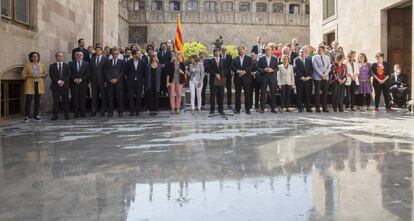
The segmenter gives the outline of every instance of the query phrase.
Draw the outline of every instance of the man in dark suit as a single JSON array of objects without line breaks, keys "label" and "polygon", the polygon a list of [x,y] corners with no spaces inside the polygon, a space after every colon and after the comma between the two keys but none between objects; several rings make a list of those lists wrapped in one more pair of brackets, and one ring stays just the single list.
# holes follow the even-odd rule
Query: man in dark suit
[{"label": "man in dark suit", "polygon": [[303,112],[303,108],[305,107],[307,112],[312,112],[310,106],[312,91],[312,76],[313,70],[312,59],[307,56],[307,51],[304,47],[299,50],[300,56],[294,59],[294,62],[295,82],[297,94],[297,105],[299,112]]},{"label": "man in dark suit", "polygon": [[62,52],[58,52],[55,56],[57,62],[50,65],[49,70],[49,75],[51,79],[51,84],[50,89],[52,90],[53,98],[53,116],[50,120],[57,120],[58,118],[59,101],[61,100],[63,105],[65,120],[69,120],[69,91],[70,73],[70,69],[68,64],[64,63],[64,55]]},{"label": "man in dark suit", "polygon": [[167,74],[165,70],[165,67],[167,63],[171,62],[172,58],[172,54],[170,50],[168,50],[168,46],[166,42],[164,42],[160,44],[160,48],[159,51],[157,55],[158,55],[159,64],[161,65],[162,69],[161,83],[160,88],[160,92],[162,96],[166,96],[168,92],[167,85]]},{"label": "man in dark suit", "polygon": [[257,41],[256,45],[253,45],[251,52],[252,53],[254,53],[259,56],[259,54],[263,53],[262,52],[262,45],[261,38],[259,37],[255,38],[258,39],[255,41]]},{"label": "man in dark suit", "polygon": [[294,49],[293,45],[290,43],[289,43],[285,46],[289,49],[290,63],[292,66],[293,64],[293,62],[296,57],[298,57],[298,53],[295,52]]},{"label": "man in dark suit", "polygon": [[76,52],[82,52],[83,54],[83,60],[89,63],[90,63],[90,58],[88,50],[85,47],[85,40],[81,38],[81,39],[78,40],[78,47],[73,49],[72,52],[72,60],[76,60],[75,56]]},{"label": "man in dark suit", "polygon": [[150,44],[148,44],[146,48],[147,54],[146,54],[141,57],[141,61],[142,60],[148,64],[150,64],[150,59],[151,55],[155,53],[154,47]]},{"label": "man in dark suit", "polygon": [[223,100],[225,81],[225,77],[224,60],[221,56],[221,49],[217,48],[213,50],[214,56],[208,63],[209,67],[208,69],[210,74],[210,114],[214,114],[216,101],[218,106],[218,111],[220,114],[224,114],[223,107]]},{"label": "man in dark suit", "polygon": [[132,53],[133,59],[126,62],[125,74],[127,78],[127,88],[129,100],[130,116],[134,116],[134,115],[138,116],[141,109],[142,94],[143,88],[143,83],[144,77],[146,73],[146,69],[147,63],[141,59],[140,51],[133,50]]},{"label": "man in dark suit", "polygon": [[95,57],[92,58],[90,63],[91,69],[91,78],[90,78],[92,93],[92,112],[91,117],[96,116],[98,105],[99,95],[101,98],[101,102],[100,117],[104,117],[107,110],[107,99],[106,84],[107,84],[104,72],[104,65],[108,58],[103,55],[103,49],[101,46],[97,46],[95,49],[96,52]]},{"label": "man in dark suit", "polygon": [[86,114],[86,100],[87,94],[88,82],[90,75],[90,67],[89,63],[83,60],[83,52],[79,51],[75,53],[75,59],[69,63],[71,76],[70,80],[71,82],[71,90],[72,100],[73,104],[74,118],[82,117],[86,117],[85,112]]},{"label": "man in dark suit", "polygon": [[228,48],[224,47],[222,49],[222,57],[224,60],[224,65],[226,81],[227,100],[227,102],[228,108],[232,108],[232,76],[232,70],[231,72],[232,60],[233,60],[231,55],[227,53],[227,49]]},{"label": "man in dark suit", "polygon": [[267,97],[267,87],[269,87],[270,93],[270,98],[271,112],[276,114],[276,89],[278,65],[279,63],[276,57],[272,55],[272,49],[269,45],[265,49],[265,56],[261,57],[258,62],[257,67],[258,72],[260,73],[259,77],[259,81],[261,84],[261,107],[260,112],[263,113],[266,105]]},{"label": "man in dark suit", "polygon": [[392,100],[394,104],[399,106],[400,107],[405,106],[406,104],[408,93],[407,77],[403,74],[401,72],[401,67],[399,64],[395,64],[394,67],[394,72],[395,73],[391,74],[390,81],[390,91],[392,96]]},{"label": "man in dark suit", "polygon": [[252,105],[252,95],[251,91],[252,87],[252,74],[251,76],[252,62],[251,58],[245,54],[245,46],[238,46],[238,52],[239,56],[233,59],[232,66],[232,70],[234,74],[235,94],[235,108],[234,113],[239,115],[241,107],[241,92],[243,88],[245,99],[245,106],[246,114],[251,114],[250,109]]},{"label": "man in dark suit", "polygon": [[108,96],[109,102],[109,110],[108,117],[113,117],[114,107],[114,103],[115,93],[116,93],[118,108],[118,113],[119,117],[123,116],[123,86],[124,81],[123,81],[125,65],[125,61],[118,59],[120,52],[118,48],[112,48],[112,59],[107,61],[104,66],[104,71],[107,83]]}]

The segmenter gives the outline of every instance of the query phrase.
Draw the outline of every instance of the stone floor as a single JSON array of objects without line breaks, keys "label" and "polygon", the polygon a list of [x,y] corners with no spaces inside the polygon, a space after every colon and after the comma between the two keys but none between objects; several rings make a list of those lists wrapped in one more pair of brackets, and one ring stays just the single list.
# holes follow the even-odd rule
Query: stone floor
[{"label": "stone floor", "polygon": [[166,112],[154,118],[144,117],[134,118],[90,119],[52,122],[48,121],[26,123],[20,122],[10,122],[1,127],[0,176],[0,221],[70,220],[75,221],[104,220],[113,221],[134,220],[167,221],[221,221],[318,220],[365,221],[370,220],[381,221],[414,220],[413,200],[414,124],[413,116],[403,113],[357,113],[303,114],[297,113],[259,114],[231,116],[226,120],[219,116],[209,118],[207,114],[198,115],[184,114],[172,117]]}]

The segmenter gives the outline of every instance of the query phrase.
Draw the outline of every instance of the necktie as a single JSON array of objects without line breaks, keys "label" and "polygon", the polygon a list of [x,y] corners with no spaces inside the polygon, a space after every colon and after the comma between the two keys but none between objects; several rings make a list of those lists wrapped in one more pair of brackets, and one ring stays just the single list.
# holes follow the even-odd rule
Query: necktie
[{"label": "necktie", "polygon": [[216,58],[216,64],[218,68],[219,66],[219,58]]},{"label": "necktie", "polygon": [[60,78],[62,78],[62,72],[61,63],[58,63],[58,71],[60,75]]},{"label": "necktie", "polygon": [[79,73],[81,65],[80,61],[78,61],[78,62],[77,70]]},{"label": "necktie", "polygon": [[116,64],[116,60],[114,58],[113,62],[113,66],[117,65]]},{"label": "necktie", "polygon": [[323,68],[325,66],[323,58],[323,56],[320,56],[322,64],[323,64]]},{"label": "necktie", "polygon": [[100,62],[100,57],[97,57],[97,64],[96,62],[97,66]]}]

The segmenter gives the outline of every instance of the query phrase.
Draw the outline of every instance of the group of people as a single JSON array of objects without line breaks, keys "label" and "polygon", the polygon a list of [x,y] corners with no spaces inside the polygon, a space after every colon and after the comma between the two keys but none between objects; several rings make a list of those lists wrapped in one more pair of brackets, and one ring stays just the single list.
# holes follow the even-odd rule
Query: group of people
[{"label": "group of people", "polygon": [[[211,58],[203,51],[184,60],[181,52],[175,51],[168,42],[161,43],[158,49],[154,43],[147,45],[144,54],[139,46],[134,44],[127,48],[109,47],[103,48],[99,43],[94,47],[85,48],[85,39],[79,39],[77,48],[72,50],[72,61],[65,63],[64,52],[56,52],[56,62],[50,65],[48,73],[46,67],[40,61],[40,54],[34,51],[29,54],[30,63],[23,68],[22,75],[25,80],[25,121],[30,120],[30,111],[33,98],[35,103],[33,119],[40,120],[40,96],[46,92],[44,80],[48,75],[52,81],[50,86],[53,96],[53,120],[57,120],[60,103],[62,104],[65,119],[69,119],[69,105],[71,100],[74,118],[86,117],[86,98],[91,97],[91,116],[113,117],[116,103],[118,116],[122,117],[127,102],[131,116],[138,116],[142,109],[143,98],[151,115],[157,115],[160,95],[169,97],[171,114],[180,114],[184,87],[189,87],[192,113],[201,112],[206,102],[206,91],[208,84],[210,89],[210,114],[217,112],[224,115],[224,104],[225,88],[227,93],[227,106],[237,114],[241,112],[243,99],[245,114],[251,114],[251,108],[263,114],[268,104],[272,113],[291,111],[291,94],[296,93],[296,105],[299,112],[312,112],[311,105],[312,97],[314,93],[316,112],[328,112],[328,88],[332,93],[332,110],[342,112],[346,107],[351,111],[356,111],[355,99],[357,95],[363,97],[365,109],[370,109],[371,95],[374,88],[375,96],[375,107],[373,111],[378,112],[381,93],[384,98],[387,111],[391,111],[391,100],[401,96],[405,103],[408,92],[407,83],[399,65],[395,65],[392,74],[388,63],[384,59],[384,54],[380,52],[376,56],[376,63],[369,63],[366,55],[351,50],[346,54],[336,41],[329,46],[322,42],[316,50],[310,46],[300,46],[296,39],[282,47],[271,43],[263,43],[259,37],[248,55],[245,45],[237,48],[238,55],[233,58],[225,47],[214,49]],[[276,95],[279,90],[281,97],[281,108],[276,107]],[[235,108],[232,107],[233,84],[235,88]]]}]

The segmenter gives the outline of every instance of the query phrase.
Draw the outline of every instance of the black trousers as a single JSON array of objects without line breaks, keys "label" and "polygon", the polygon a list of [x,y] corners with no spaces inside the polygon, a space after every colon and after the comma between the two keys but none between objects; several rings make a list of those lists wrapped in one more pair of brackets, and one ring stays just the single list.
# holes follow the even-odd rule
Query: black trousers
[{"label": "black trousers", "polygon": [[254,98],[254,106],[256,109],[260,108],[260,99],[261,87],[261,82],[260,82],[256,79],[254,80],[253,80],[251,93],[252,93],[251,97]]},{"label": "black trousers", "polygon": [[106,112],[108,108],[107,101],[108,100],[107,95],[107,91],[103,84],[93,83],[91,84],[92,90],[92,103],[91,105],[92,113],[96,113],[98,108],[98,101],[100,96],[101,98],[101,104],[100,113],[102,113],[102,114]]},{"label": "black trousers", "polygon": [[73,106],[73,111],[76,115],[80,113],[83,114],[86,112],[86,106],[87,88],[87,83],[82,81],[80,84],[73,83],[72,86],[71,91]]},{"label": "black trousers", "polygon": [[53,116],[57,117],[59,110],[59,102],[61,101],[63,106],[64,114],[67,118],[69,115],[69,89],[65,88],[57,88],[52,90],[53,102]]},{"label": "black trousers", "polygon": [[160,86],[160,94],[163,96],[167,96],[168,94],[167,81],[167,77],[166,68],[164,68],[166,67],[162,68],[162,72]]},{"label": "black trousers", "polygon": [[142,95],[143,85],[142,80],[138,80],[135,80],[128,82],[128,88],[129,106],[130,112],[137,113],[141,111]]},{"label": "black trousers", "polygon": [[343,111],[343,105],[345,90],[345,85],[343,84],[339,84],[338,82],[334,82],[332,86],[332,103],[333,109],[335,112],[339,109],[341,111]]},{"label": "black trousers", "polygon": [[284,108],[289,108],[290,102],[290,95],[292,90],[292,86],[288,85],[282,85],[281,90],[281,107]]},{"label": "black trousers", "polygon": [[34,85],[34,95],[32,95],[26,94],[25,105],[25,115],[26,117],[30,117],[30,114],[31,104],[34,96],[34,115],[35,117],[39,116],[40,110],[40,100],[41,96],[39,93],[38,86],[38,82],[35,82]]},{"label": "black trousers", "polygon": [[268,74],[266,74],[262,76],[261,89],[261,100],[260,104],[262,109],[264,109],[266,105],[268,98],[267,87],[269,87],[270,93],[270,105],[272,109],[275,109],[276,107],[276,81],[270,79],[271,76]]},{"label": "black trousers", "polygon": [[352,110],[355,106],[355,95],[357,87],[356,82],[352,80],[351,85],[345,86],[346,90],[346,96],[345,100],[346,108],[349,108],[349,106]]},{"label": "black trousers", "polygon": [[113,83],[108,82],[108,87],[109,113],[113,113],[114,111],[114,102],[115,96],[116,96],[118,107],[118,113],[123,113],[123,80],[121,79],[115,84],[111,84]]},{"label": "black trousers", "polygon": [[245,110],[247,111],[251,109],[252,105],[252,95],[251,91],[252,87],[252,82],[245,82],[240,78],[234,80],[235,86],[235,109],[236,111],[240,111],[241,107],[241,94],[242,90],[244,91],[245,101]]},{"label": "black trousers", "polygon": [[[316,80],[314,81],[315,89],[316,106],[317,110],[319,110],[321,106],[321,96],[322,96],[322,106],[323,110],[327,110],[327,96],[329,84],[329,82],[325,80]],[[322,92],[322,95],[319,94]]]},{"label": "black trousers", "polygon": [[151,89],[147,91],[148,97],[148,108],[150,112],[153,112],[158,111],[159,97],[159,91],[158,93],[155,89]]},{"label": "black trousers", "polygon": [[210,109],[211,111],[215,111],[215,107],[216,103],[217,100],[218,110],[220,112],[224,111],[223,110],[223,105],[224,91],[224,87],[222,86],[215,86],[212,84],[210,84]]},{"label": "black trousers", "polygon": [[298,80],[300,81],[296,81],[297,101],[297,106],[299,110],[303,110],[304,106],[308,110],[311,106],[312,86],[312,80],[304,81]]},{"label": "black trousers", "polygon": [[401,87],[399,88],[391,88],[390,90],[392,95],[392,99],[393,103],[401,107],[402,106],[406,105],[407,98],[408,94],[408,88],[406,87]]},{"label": "black trousers", "polygon": [[[208,83],[208,76],[206,76],[208,75],[204,76],[203,82],[202,93],[202,106],[206,105],[205,104],[206,96],[206,90]],[[198,100],[197,102],[199,102]]]},{"label": "black trousers", "polygon": [[378,108],[379,106],[380,101],[381,93],[383,94],[386,108],[390,108],[391,107],[390,102],[390,88],[388,84],[387,83],[379,84],[374,78],[373,85],[375,93],[375,108]]},{"label": "black trousers", "polygon": [[227,75],[228,77],[226,79],[226,84],[227,100],[227,105],[230,106],[232,105],[232,77],[231,73],[228,73]]}]

